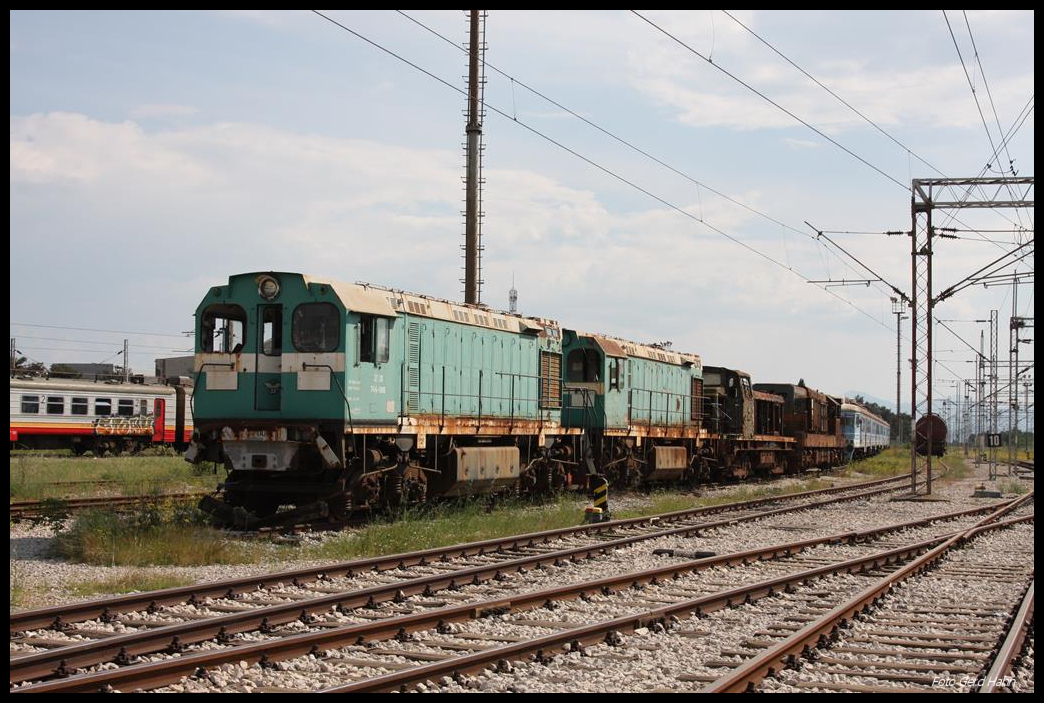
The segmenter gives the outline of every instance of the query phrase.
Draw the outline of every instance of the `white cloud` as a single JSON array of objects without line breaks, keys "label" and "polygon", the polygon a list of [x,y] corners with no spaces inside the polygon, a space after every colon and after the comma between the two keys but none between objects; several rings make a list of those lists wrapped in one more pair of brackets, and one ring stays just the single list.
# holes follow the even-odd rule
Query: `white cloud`
[{"label": "white cloud", "polygon": [[194,115],[200,111],[197,108],[186,105],[158,103],[156,104],[146,104],[137,106],[131,110],[130,115],[131,119],[143,119],[161,117],[178,117]]},{"label": "white cloud", "polygon": [[791,138],[784,138],[783,142],[790,147],[794,149],[804,149],[817,148],[821,145],[816,142]]},{"label": "white cloud", "polygon": [[[12,231],[24,232],[26,224],[54,222],[46,234],[54,250],[105,252],[93,261],[90,280],[119,282],[115,290],[164,290],[162,297],[120,295],[122,312],[130,319],[163,319],[182,330],[204,291],[233,273],[255,270],[287,270],[395,286],[453,299],[459,298],[461,223],[460,159],[456,151],[407,148],[372,141],[300,134],[239,122],[149,132],[134,122],[101,122],[79,114],[53,113],[11,117]],[[558,318],[566,324],[644,340],[672,338],[678,348],[700,353],[712,363],[761,365],[751,371],[787,379],[798,369],[821,369],[825,385],[843,377],[830,349],[807,343],[808,324],[858,327],[866,337],[859,354],[871,354],[890,339],[847,305],[687,217],[652,202],[644,209],[616,213],[597,193],[570,187],[554,178],[520,169],[491,169],[486,172],[485,301],[506,308],[506,290],[514,273],[525,312]],[[789,233],[787,247],[777,226],[765,228],[759,217],[705,193],[698,203],[692,190],[681,206],[775,258],[807,273],[821,271],[820,252],[809,238]],[[87,297],[80,292],[86,279],[76,256],[49,259],[54,290],[24,306],[61,307],[87,321],[109,297],[106,285]],[[12,260],[35,257],[31,238],[12,237]],[[772,339],[770,358],[746,350],[751,339]],[[752,189],[731,195],[760,207],[766,196]],[[877,293],[845,290],[839,294],[865,304]],[[12,294],[28,285],[12,267]]]}]

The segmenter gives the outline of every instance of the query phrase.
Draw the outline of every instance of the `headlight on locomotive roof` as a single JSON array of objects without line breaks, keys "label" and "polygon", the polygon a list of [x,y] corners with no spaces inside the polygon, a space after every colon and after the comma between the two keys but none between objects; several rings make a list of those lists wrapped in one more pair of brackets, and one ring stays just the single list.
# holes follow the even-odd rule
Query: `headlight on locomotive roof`
[{"label": "headlight on locomotive roof", "polygon": [[258,277],[258,291],[260,296],[267,300],[271,300],[278,296],[280,289],[279,283],[274,277],[265,275]]}]

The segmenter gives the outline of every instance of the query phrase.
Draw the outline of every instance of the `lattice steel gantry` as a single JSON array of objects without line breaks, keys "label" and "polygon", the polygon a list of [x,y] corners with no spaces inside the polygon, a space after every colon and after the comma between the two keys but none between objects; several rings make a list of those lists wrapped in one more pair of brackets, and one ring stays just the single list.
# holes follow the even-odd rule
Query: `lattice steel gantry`
[{"label": "lattice steel gantry", "polygon": [[940,210],[1032,208],[1034,177],[1012,177],[1008,178],[957,178],[913,179],[911,192],[911,373],[911,492],[916,493],[920,476],[924,476],[928,495],[932,490],[932,466],[931,437],[927,438],[927,450],[922,457],[917,450],[916,422],[921,416],[932,413],[932,347],[933,311],[937,301],[932,295],[933,213]]}]

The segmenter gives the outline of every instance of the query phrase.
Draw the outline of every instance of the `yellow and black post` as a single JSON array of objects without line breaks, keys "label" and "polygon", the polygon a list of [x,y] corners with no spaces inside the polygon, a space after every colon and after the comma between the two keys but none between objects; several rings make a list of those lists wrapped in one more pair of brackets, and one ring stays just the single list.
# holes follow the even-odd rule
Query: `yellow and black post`
[{"label": "yellow and black post", "polygon": [[607,479],[601,476],[589,476],[590,486],[593,502],[593,507],[587,509],[586,518],[588,522],[598,522],[605,521],[610,519],[608,502],[608,483]]}]

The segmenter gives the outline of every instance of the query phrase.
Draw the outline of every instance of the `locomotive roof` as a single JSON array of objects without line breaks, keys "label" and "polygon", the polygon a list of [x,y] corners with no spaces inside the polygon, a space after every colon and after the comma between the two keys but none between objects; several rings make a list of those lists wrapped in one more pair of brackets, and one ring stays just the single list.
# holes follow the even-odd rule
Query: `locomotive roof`
[{"label": "locomotive roof", "polygon": [[691,364],[702,368],[701,357],[694,354],[675,352],[650,345],[646,345],[603,334],[576,331],[577,337],[587,337],[593,339],[607,355],[623,358],[630,357],[638,357],[678,365]]},{"label": "locomotive roof", "polygon": [[399,313],[444,320],[473,326],[503,330],[520,333],[538,331],[543,331],[546,327],[559,328],[558,322],[550,319],[531,317],[496,310],[480,305],[461,304],[430,296],[364,283],[347,283],[304,275],[305,284],[317,284],[330,286],[348,309],[357,312],[375,314],[396,318]]},{"label": "locomotive roof", "polygon": [[796,384],[780,383],[766,383],[760,382],[755,384],[755,388],[785,395],[791,395],[796,398],[810,398],[824,402],[832,402],[836,404],[840,404],[840,399],[825,393],[809,387]]}]

